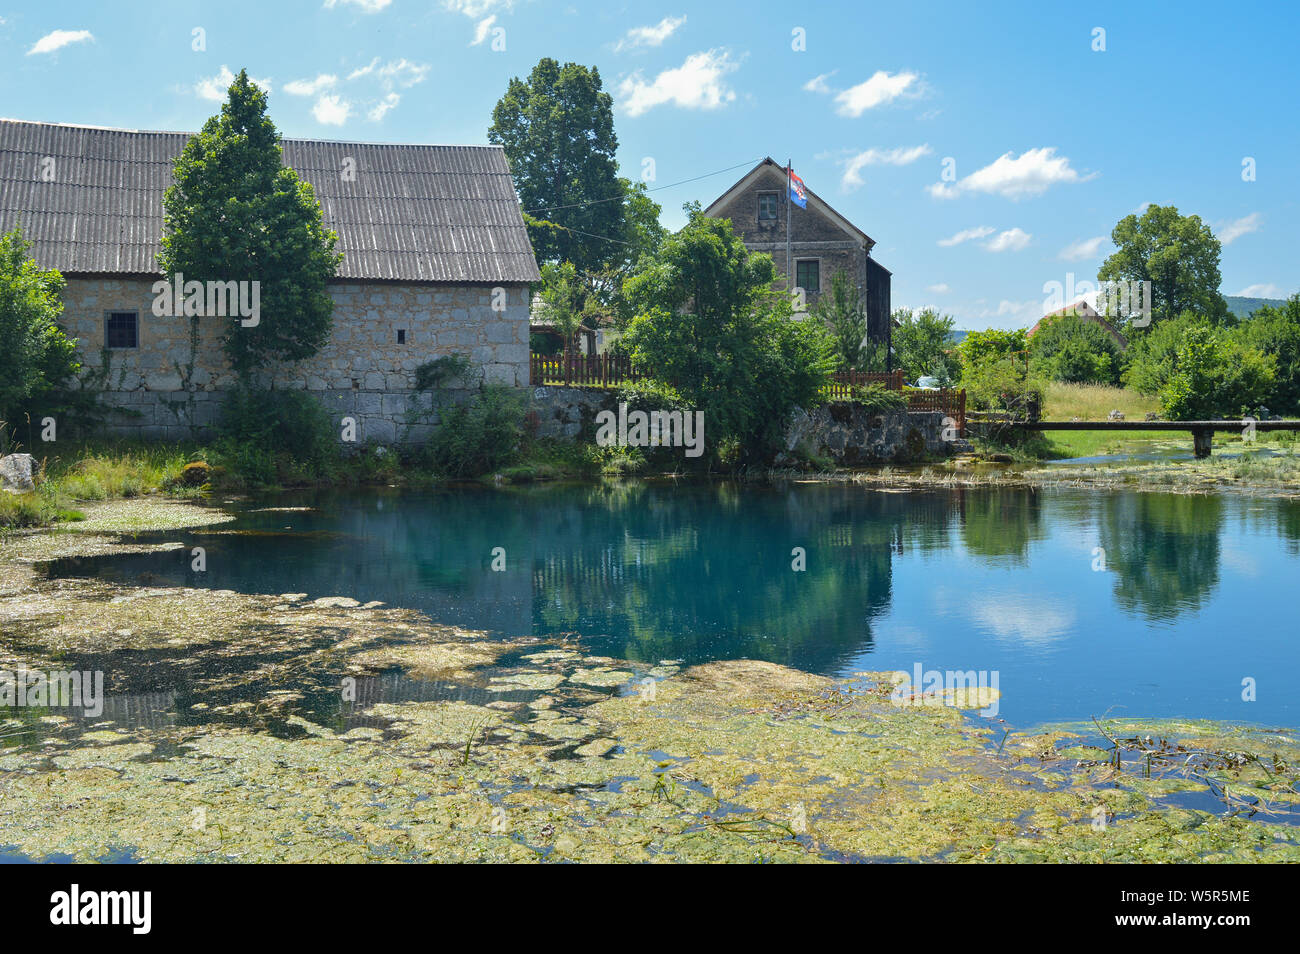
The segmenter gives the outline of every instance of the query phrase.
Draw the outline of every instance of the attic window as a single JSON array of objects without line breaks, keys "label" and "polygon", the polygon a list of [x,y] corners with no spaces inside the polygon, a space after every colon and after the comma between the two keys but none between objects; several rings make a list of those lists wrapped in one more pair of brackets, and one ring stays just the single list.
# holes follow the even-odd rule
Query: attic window
[{"label": "attic window", "polygon": [[138,314],[132,311],[107,312],[105,327],[105,346],[110,349],[135,349],[139,347],[138,324]]},{"label": "attic window", "polygon": [[406,334],[407,334],[405,329],[397,329],[396,334],[397,340],[397,344],[401,345],[406,343]]},{"label": "attic window", "polygon": [[758,194],[758,221],[775,221],[778,217],[778,193],[772,192]]}]

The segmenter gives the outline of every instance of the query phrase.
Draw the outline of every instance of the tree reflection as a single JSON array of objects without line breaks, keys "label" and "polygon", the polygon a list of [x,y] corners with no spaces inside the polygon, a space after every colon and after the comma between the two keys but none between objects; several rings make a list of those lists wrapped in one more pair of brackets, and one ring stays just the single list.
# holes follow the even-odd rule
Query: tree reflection
[{"label": "tree reflection", "polygon": [[1149,619],[1172,620],[1183,612],[1201,608],[1219,581],[1220,535],[1224,504],[1220,497],[1207,495],[1134,493],[1112,496],[1104,507],[1099,533],[1108,568],[1119,577],[1114,592],[1119,605],[1130,612],[1140,613]]}]

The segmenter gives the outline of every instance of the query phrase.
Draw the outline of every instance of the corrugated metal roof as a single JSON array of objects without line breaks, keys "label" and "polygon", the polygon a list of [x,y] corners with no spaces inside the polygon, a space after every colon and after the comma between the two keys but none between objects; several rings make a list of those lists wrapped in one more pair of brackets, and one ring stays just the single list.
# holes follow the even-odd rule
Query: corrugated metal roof
[{"label": "corrugated metal roof", "polygon": [[[540,278],[503,151],[495,146],[402,145],[283,139],[284,162],[314,186],[326,226],[339,233],[338,250],[344,254],[338,278],[441,282],[531,282]],[[160,243],[163,193],[172,182],[172,160],[180,153],[190,134],[123,130],[0,119],[0,230],[8,232],[19,219],[38,263],[68,274],[155,274]],[[346,157],[355,160],[356,177],[346,181],[341,172]],[[51,182],[42,177],[53,158]]]}]

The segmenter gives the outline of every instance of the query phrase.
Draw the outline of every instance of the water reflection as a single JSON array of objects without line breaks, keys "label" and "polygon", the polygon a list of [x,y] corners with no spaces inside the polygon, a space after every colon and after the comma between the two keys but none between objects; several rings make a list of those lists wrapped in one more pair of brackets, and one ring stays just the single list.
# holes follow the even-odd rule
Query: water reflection
[{"label": "water reflection", "polygon": [[[1004,691],[1030,715],[1087,717],[1095,699],[1208,715],[1194,694],[1213,693],[1222,714],[1233,713],[1233,682],[1248,674],[1296,670],[1297,650],[1289,637],[1223,639],[1245,607],[1265,625],[1293,630],[1287,593],[1300,567],[1300,503],[1293,500],[1129,493],[1106,494],[1002,489],[888,493],[844,485],[744,486],[723,483],[664,486],[640,484],[493,489],[453,488],[426,494],[386,492],[300,494],[246,506],[236,523],[204,531],[152,535],[185,544],[184,551],[58,561],[49,567],[53,575],[97,575],[130,583],[189,585],[254,592],[346,596],[420,609],[437,620],[505,635],[576,636],[591,650],[637,661],[759,658],[832,675],[864,668],[909,668],[916,659],[952,668],[1002,669]],[[1276,698],[1239,718],[1279,722],[1289,702]],[[1246,605],[1229,581],[1238,575],[1260,584]],[[189,572],[190,546],[207,548],[207,573]],[[1171,646],[1155,637],[1173,625],[1179,640]],[[794,570],[795,547],[806,553],[806,570]],[[503,548],[505,570],[492,569],[494,549]],[[1105,550],[1105,569],[1094,571],[1097,546]]]}]

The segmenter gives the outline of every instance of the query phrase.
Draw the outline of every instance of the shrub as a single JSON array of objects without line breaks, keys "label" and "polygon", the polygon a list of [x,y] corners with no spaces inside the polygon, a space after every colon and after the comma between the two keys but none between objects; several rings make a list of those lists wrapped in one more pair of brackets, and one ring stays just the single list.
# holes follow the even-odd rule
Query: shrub
[{"label": "shrub", "polygon": [[869,412],[878,413],[893,410],[903,409],[907,407],[907,400],[902,392],[887,389],[878,384],[857,385],[851,389],[851,401],[864,406]]},{"label": "shrub", "polygon": [[511,389],[494,385],[484,385],[474,399],[467,403],[449,406],[442,413],[442,419],[422,453],[422,461],[440,475],[453,477],[477,476],[488,473],[509,463],[516,454],[523,432],[524,402],[522,397]]},{"label": "shrub", "polygon": [[1075,383],[1117,384],[1121,368],[1121,347],[1102,326],[1074,315],[1063,315],[1044,321],[1029,342],[1030,360],[1036,374],[1047,379]]},{"label": "shrub", "polygon": [[254,485],[271,485],[287,479],[293,482],[332,475],[339,457],[338,437],[329,414],[319,401],[305,391],[263,390],[241,388],[230,392],[225,401],[217,428],[216,450],[232,473]]}]

